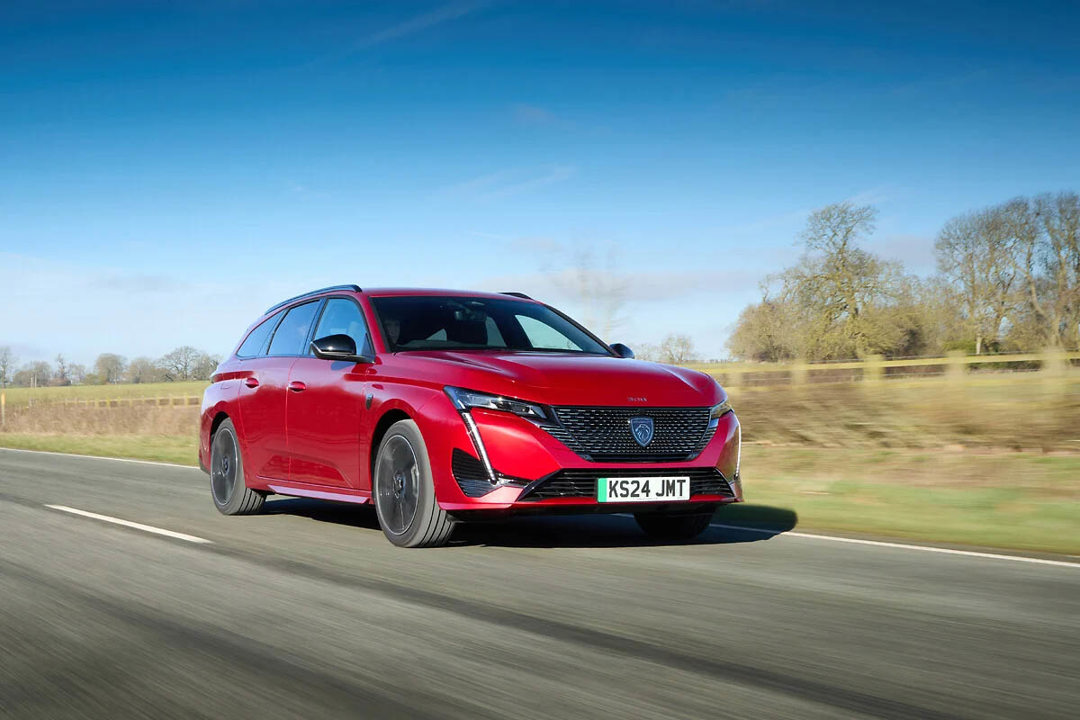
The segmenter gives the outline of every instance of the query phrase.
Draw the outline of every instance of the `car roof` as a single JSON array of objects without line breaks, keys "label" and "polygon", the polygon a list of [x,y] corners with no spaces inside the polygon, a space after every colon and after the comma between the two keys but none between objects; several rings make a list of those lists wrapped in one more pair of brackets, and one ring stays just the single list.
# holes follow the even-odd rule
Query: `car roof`
[{"label": "car roof", "polygon": [[424,296],[479,297],[493,299],[506,299],[510,297],[526,302],[538,302],[520,292],[502,292],[498,293],[481,291],[472,291],[452,289],[391,287],[392,288],[372,288],[362,289],[356,284],[331,286],[309,291],[277,303],[266,310],[263,316],[267,316],[285,307],[301,301],[317,298],[327,294],[339,293],[344,292],[361,294],[371,297],[411,297]]},{"label": "car roof", "polygon": [[454,289],[428,288],[388,287],[384,288],[365,288],[362,293],[370,297],[419,296],[479,297],[504,299],[511,297],[528,301],[535,301],[518,293],[512,294],[505,292],[492,292]]}]

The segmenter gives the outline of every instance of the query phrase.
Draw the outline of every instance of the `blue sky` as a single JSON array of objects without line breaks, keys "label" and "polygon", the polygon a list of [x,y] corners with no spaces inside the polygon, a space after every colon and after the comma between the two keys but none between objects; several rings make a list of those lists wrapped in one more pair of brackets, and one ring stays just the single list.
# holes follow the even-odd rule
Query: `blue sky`
[{"label": "blue sky", "polygon": [[24,361],[57,355],[89,364],[99,352],[157,356],[182,343],[224,354],[258,312],[284,296],[338,282],[525,290],[586,320],[590,314],[559,281],[584,252],[598,271],[623,277],[631,289],[610,341],[654,342],[670,331],[689,333],[705,357],[723,357],[725,337],[742,307],[758,298],[758,281],[797,258],[796,236],[810,210],[843,199],[872,202],[881,212],[871,248],[924,275],[933,271],[933,238],[948,217],[1018,195],[1080,188],[1080,5],[1064,2],[565,2],[232,2],[6,3],[0,8],[0,260],[6,281],[0,293],[0,345],[12,345]]}]

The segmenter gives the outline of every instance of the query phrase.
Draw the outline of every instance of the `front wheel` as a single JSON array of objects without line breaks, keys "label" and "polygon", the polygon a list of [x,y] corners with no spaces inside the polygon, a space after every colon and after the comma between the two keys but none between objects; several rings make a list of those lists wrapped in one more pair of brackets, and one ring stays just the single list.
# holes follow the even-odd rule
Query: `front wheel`
[{"label": "front wheel", "polygon": [[421,432],[413,420],[400,420],[389,428],[380,445],[374,469],[372,494],[380,524],[387,538],[398,547],[434,547],[444,545],[452,534],[453,522],[437,503],[428,453]]},{"label": "front wheel", "polygon": [[686,514],[638,512],[634,515],[636,522],[649,537],[658,540],[670,541],[681,540],[688,540],[698,537],[709,525],[713,516],[713,511],[703,513]]}]

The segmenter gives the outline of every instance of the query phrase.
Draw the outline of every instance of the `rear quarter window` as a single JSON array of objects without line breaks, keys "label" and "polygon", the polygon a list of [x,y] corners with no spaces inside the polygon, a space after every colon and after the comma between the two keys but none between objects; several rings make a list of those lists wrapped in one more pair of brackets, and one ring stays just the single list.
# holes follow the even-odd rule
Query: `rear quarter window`
[{"label": "rear quarter window", "polygon": [[240,346],[236,353],[237,357],[242,358],[246,358],[255,357],[264,354],[269,337],[282,313],[278,313],[265,320],[250,332],[247,337]]},{"label": "rear quarter window", "polygon": [[319,305],[319,300],[291,308],[275,331],[268,351],[268,355],[288,355],[293,356],[304,355],[306,350],[306,340]]}]

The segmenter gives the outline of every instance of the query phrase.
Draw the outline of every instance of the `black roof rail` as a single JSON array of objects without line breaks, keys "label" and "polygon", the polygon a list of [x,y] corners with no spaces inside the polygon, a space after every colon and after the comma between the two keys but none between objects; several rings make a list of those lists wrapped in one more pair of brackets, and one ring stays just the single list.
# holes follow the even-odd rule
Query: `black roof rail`
[{"label": "black roof rail", "polygon": [[500,294],[526,299],[532,300],[533,298],[524,293],[515,291],[505,291],[498,294]]},{"label": "black roof rail", "polygon": [[320,289],[314,290],[289,298],[270,307],[264,314],[268,314],[280,308],[297,300],[331,291],[343,291],[362,292],[361,288],[355,284],[344,284],[325,287]]}]

